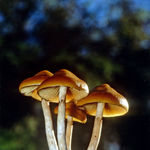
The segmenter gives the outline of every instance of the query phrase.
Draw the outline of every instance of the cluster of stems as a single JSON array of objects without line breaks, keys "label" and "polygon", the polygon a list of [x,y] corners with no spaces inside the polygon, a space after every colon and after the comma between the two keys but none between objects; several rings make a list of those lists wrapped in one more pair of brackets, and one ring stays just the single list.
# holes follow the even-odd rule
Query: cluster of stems
[{"label": "cluster of stems", "polygon": [[[42,99],[42,106],[45,122],[45,126],[46,134],[49,150],[71,150],[71,146],[73,127],[73,120],[71,116],[68,116],[67,121],[67,126],[65,129],[65,106],[67,87],[60,87],[59,94],[58,114],[57,119],[57,137],[58,143],[56,140],[54,132],[53,123],[50,108],[50,104],[46,100]],[[104,104],[102,103],[98,103],[97,107],[97,111],[95,119],[94,124],[92,135],[87,150],[97,150],[101,134],[102,124],[102,119]],[[66,132],[65,130],[66,128]]]}]

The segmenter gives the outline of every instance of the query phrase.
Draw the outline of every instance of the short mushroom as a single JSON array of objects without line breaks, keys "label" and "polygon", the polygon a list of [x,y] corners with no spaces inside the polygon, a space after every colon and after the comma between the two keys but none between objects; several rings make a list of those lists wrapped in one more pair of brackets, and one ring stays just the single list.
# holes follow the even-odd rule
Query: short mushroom
[{"label": "short mushroom", "polygon": [[20,93],[21,93],[26,96],[30,96],[37,100],[41,101],[43,111],[45,122],[46,135],[48,143],[49,149],[52,150],[58,150],[58,147],[56,142],[56,138],[55,138],[53,126],[51,114],[49,104],[49,102],[48,102],[43,99],[40,98],[42,97],[39,97],[37,93],[37,89],[42,82],[47,79],[53,76],[54,75],[50,72],[46,70],[42,70],[44,71],[41,71],[32,77],[26,79],[22,81],[19,87],[19,89]]},{"label": "short mushroom", "polygon": [[95,118],[93,130],[90,142],[88,148],[88,150],[96,150],[98,146],[101,134],[102,122],[102,116],[107,117],[112,117],[119,116],[123,115],[128,112],[129,106],[127,101],[124,96],[123,96],[116,91],[107,84],[103,84],[103,85],[97,87],[86,97],[78,101],[77,102],[76,106],[82,106],[84,107],[87,114],[95,116]]},{"label": "short mushroom", "polygon": [[75,75],[69,71],[65,69],[60,69],[62,70],[57,71],[52,77],[47,80],[46,80],[39,86],[38,91],[39,96],[47,100],[50,100],[56,103],[59,103],[58,108],[57,127],[57,134],[59,149],[62,150],[67,150],[67,148],[65,136],[65,103],[71,101],[73,98],[75,101],[84,97],[88,95],[89,90],[87,85],[84,81],[80,79]]},{"label": "short mushroom", "polygon": [[[73,121],[75,121],[81,123],[86,123],[87,119],[85,111],[84,112],[83,108],[80,107],[80,108],[76,106],[74,102],[72,101],[68,103],[66,103],[66,116],[67,122],[66,133],[66,137],[67,149],[70,150],[71,150],[72,135],[73,129]],[[58,107],[59,106],[55,107],[54,112],[56,114],[58,114]]]}]

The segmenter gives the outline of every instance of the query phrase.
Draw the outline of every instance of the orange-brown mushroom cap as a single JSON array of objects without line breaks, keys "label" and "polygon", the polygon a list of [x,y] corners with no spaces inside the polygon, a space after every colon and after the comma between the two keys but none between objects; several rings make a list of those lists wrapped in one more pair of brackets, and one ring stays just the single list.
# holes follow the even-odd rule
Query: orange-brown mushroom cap
[{"label": "orange-brown mushroom cap", "polygon": [[60,86],[64,86],[67,87],[66,102],[68,102],[72,100],[72,99],[77,100],[78,100],[88,95],[89,90],[87,85],[84,81],[80,79],[75,75],[71,72],[65,69],[62,69],[57,72],[50,78],[44,81],[38,88],[38,92],[39,96],[49,101],[51,101],[57,103],[59,102],[58,96],[59,94],[59,90]]},{"label": "orange-brown mushroom cap", "polygon": [[[66,106],[66,120],[68,116],[70,116],[74,119],[72,120],[80,123],[86,123],[87,119],[87,117],[85,112],[82,108],[78,109],[80,108],[78,107],[73,103],[75,102],[70,102],[65,104]],[[58,112],[58,107],[59,106],[55,107],[54,112],[56,115]]]},{"label": "orange-brown mushroom cap", "polygon": [[84,106],[85,109],[87,114],[95,116],[96,114],[97,103],[99,102],[101,103],[105,103],[104,109],[103,112],[103,116],[106,117],[120,116],[123,115],[128,112],[129,106],[127,101],[125,97],[120,94],[115,90],[112,88],[107,84],[103,84],[103,85],[97,87],[86,97],[78,101],[76,105],[79,106]]},{"label": "orange-brown mushroom cap", "polygon": [[37,91],[38,90],[36,90],[39,85],[45,80],[54,75],[50,72],[46,70],[42,70],[44,71],[41,71],[33,76],[34,77],[30,77],[22,81],[20,85],[19,84],[19,89],[20,93],[21,93],[26,96],[30,96],[38,100],[40,100],[42,99],[38,96]]}]

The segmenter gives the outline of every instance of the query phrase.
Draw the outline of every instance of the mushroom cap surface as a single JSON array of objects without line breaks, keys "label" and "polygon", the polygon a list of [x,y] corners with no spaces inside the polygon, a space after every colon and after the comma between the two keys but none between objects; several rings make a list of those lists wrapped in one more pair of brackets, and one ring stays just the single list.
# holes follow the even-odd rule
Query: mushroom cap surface
[{"label": "mushroom cap surface", "polygon": [[62,70],[57,71],[52,77],[44,81],[38,88],[38,92],[39,96],[49,101],[51,101],[55,103],[58,103],[59,101],[59,97],[58,99],[59,93],[60,86],[64,86],[67,87],[66,102],[68,102],[72,100],[73,98],[76,101],[88,95],[89,91],[87,84],[82,80],[80,79],[75,75],[71,72],[65,69],[60,69]]},{"label": "mushroom cap surface", "polygon": [[[75,105],[73,101],[70,102],[65,104],[66,108],[66,112],[65,110],[66,114],[66,116],[65,116],[67,120],[68,115],[69,116],[70,116],[74,119],[72,120],[80,123],[86,123],[87,119],[86,113],[85,112],[82,107],[80,108]],[[58,112],[58,107],[59,106],[55,107],[54,112],[56,115]]]},{"label": "mushroom cap surface", "polygon": [[102,103],[106,103],[105,104],[103,112],[103,116],[106,117],[112,117],[119,116],[123,115],[128,112],[129,106],[127,101],[125,97],[120,94],[115,90],[112,88],[107,84],[102,84],[102,85],[97,87],[86,97],[78,101],[76,105],[79,106],[84,106],[86,113],[90,115],[95,116],[96,114],[97,104],[98,102]]},{"label": "mushroom cap surface", "polygon": [[26,96],[30,96],[38,100],[40,100],[42,99],[38,96],[37,91],[38,90],[36,90],[41,83],[45,80],[54,75],[50,72],[46,70],[42,70],[44,71],[41,71],[33,76],[26,79],[22,81],[20,85],[19,86],[19,92],[24,95]]}]

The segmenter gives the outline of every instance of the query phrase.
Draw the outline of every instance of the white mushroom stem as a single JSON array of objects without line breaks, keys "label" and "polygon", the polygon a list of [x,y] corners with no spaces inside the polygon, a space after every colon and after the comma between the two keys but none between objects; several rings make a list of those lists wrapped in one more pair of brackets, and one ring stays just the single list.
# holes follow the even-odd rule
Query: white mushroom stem
[{"label": "white mushroom stem", "polygon": [[45,124],[46,135],[48,143],[49,150],[58,150],[58,148],[55,136],[53,127],[53,123],[50,109],[49,104],[49,102],[43,99],[42,98],[42,103],[41,101],[44,116]]},{"label": "white mushroom stem", "polygon": [[103,113],[104,103],[98,103],[97,106],[97,110],[95,118],[93,130],[90,142],[88,147],[87,150],[97,150],[97,149],[100,139],[102,127],[102,119]]},{"label": "white mushroom stem", "polygon": [[59,94],[59,101],[58,110],[57,125],[57,133],[58,145],[60,150],[67,150],[66,140],[65,131],[65,101],[66,97],[67,87],[60,87]]},{"label": "white mushroom stem", "polygon": [[73,118],[71,116],[67,116],[67,122],[66,133],[66,137],[67,149],[70,150],[71,150],[72,137],[73,129]]}]

